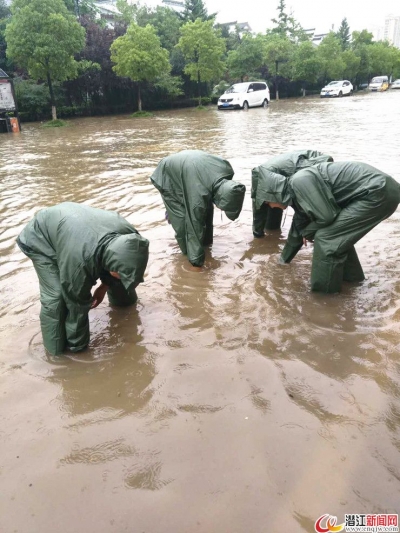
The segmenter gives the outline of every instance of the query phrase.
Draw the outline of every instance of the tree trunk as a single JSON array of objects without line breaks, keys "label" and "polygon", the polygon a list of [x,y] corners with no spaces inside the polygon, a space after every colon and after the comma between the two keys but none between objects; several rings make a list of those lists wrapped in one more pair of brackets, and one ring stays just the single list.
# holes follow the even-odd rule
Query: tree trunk
[{"label": "tree trunk", "polygon": [[302,88],[302,96],[305,97],[306,95],[306,90],[304,86]]},{"label": "tree trunk", "polygon": [[52,111],[52,120],[57,120],[56,104],[54,94],[51,78],[50,73],[51,72],[47,71],[47,80],[50,96],[51,105]]},{"label": "tree trunk", "polygon": [[141,112],[142,110],[142,102],[141,98],[140,83],[138,83],[138,111]]},{"label": "tree trunk", "polygon": [[200,73],[198,70],[198,92],[199,102],[199,106],[201,106],[201,84]]},{"label": "tree trunk", "polygon": [[275,79],[276,96],[276,100],[279,100],[279,95],[278,78],[278,61],[275,61],[276,72]]}]

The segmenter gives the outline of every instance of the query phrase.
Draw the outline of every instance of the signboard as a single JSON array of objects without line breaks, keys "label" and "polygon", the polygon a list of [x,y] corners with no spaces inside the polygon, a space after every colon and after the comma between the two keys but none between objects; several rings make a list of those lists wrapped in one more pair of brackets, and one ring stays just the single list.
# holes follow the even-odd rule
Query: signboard
[{"label": "signboard", "polygon": [[16,107],[12,91],[11,81],[7,80],[0,80],[0,110],[14,111]]}]

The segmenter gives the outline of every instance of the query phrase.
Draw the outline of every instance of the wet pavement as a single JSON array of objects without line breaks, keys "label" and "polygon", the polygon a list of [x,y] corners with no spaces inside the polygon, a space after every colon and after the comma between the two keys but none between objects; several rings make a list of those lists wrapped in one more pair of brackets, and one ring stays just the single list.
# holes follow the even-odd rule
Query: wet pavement
[{"label": "wet pavement", "polygon": [[[266,239],[253,239],[250,193],[251,169],[276,154],[299,148],[316,149],[332,155],[335,160],[360,160],[372,164],[400,181],[400,91],[380,94],[360,94],[336,100],[298,99],[273,102],[268,109],[229,112],[186,110],[157,112],[153,118],[134,119],[124,116],[73,120],[67,128],[41,129],[39,124],[25,124],[22,134],[0,136],[0,421],[0,532],[5,533],[112,533],[238,533],[313,532],[316,519],[324,514],[336,515],[342,524],[345,513],[398,513],[400,509],[400,306],[399,260],[400,210],[356,245],[367,279],[363,284],[345,284],[341,295],[310,294],[309,286],[312,246],[303,249],[289,266],[277,264],[292,217],[288,212],[282,232],[271,232]],[[120,212],[150,241],[150,259],[144,283],[138,287],[139,303],[130,309],[111,309],[106,301],[90,313],[91,347],[85,354],[63,357],[46,356],[41,342],[38,283],[32,264],[15,245],[16,236],[38,209],[63,201],[74,201]],[[202,149],[230,160],[236,176],[248,189],[240,220],[232,222],[216,211],[214,241],[202,273],[191,272],[176,244],[171,227],[165,221],[161,198],[148,179],[162,157],[183,149]]]}]

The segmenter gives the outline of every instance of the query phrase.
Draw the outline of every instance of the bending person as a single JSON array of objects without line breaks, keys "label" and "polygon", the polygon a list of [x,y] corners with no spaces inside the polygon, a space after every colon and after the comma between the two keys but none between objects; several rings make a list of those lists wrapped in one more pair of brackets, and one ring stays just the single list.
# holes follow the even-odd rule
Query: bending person
[{"label": "bending person", "polygon": [[[148,258],[148,240],[142,237],[130,223],[116,213],[74,203],[66,202],[39,211],[23,230],[17,240],[19,247],[32,261],[39,279],[41,306],[40,317],[44,346],[52,355],[59,355],[67,348],[74,352],[84,350],[89,343],[90,337],[88,313],[91,308],[98,307],[107,291],[111,305],[132,305],[138,300],[135,289],[142,281]],[[103,283],[95,290],[92,298],[91,289],[99,277]]]},{"label": "bending person", "polygon": [[245,193],[245,186],[232,180],[234,172],[230,164],[219,157],[197,150],[186,150],[164,158],[159,164],[151,177],[152,184],[159,190],[166,208],[168,219],[175,231],[175,237],[183,254],[187,255],[188,259],[193,266],[200,267],[204,264],[205,257],[204,246],[212,244],[213,240],[213,208],[214,204],[224,212],[231,221],[237,219],[241,211]]},{"label": "bending person", "polygon": [[333,158],[320,152],[311,150],[297,150],[276,156],[252,170],[252,188],[251,192],[253,212],[253,235],[258,238],[264,237],[266,230],[271,230],[280,229],[283,214],[281,209],[269,205],[264,202],[258,207],[256,201],[258,184],[259,180],[270,172],[287,177],[293,176],[297,171],[322,162],[332,162]]},{"label": "bending person", "polygon": [[369,231],[395,211],[400,201],[400,185],[390,176],[367,164],[356,162],[339,162],[337,163],[323,163],[300,171],[290,178],[271,173],[262,177],[259,182],[256,200],[258,206],[265,201],[270,205],[284,209],[290,205],[295,211],[287,241],[281,255],[281,261],[288,264],[307,241],[314,241],[314,247],[311,277],[311,290],[334,294],[340,290],[342,281],[363,281],[365,277],[354,246]]}]

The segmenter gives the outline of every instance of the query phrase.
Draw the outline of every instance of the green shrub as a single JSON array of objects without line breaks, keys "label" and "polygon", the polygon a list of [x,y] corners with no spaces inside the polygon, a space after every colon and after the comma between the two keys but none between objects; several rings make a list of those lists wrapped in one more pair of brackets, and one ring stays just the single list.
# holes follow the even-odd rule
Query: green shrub
[{"label": "green shrub", "polygon": [[51,120],[42,124],[42,127],[63,127],[68,125],[68,123],[62,120],[58,119],[54,120]]}]

